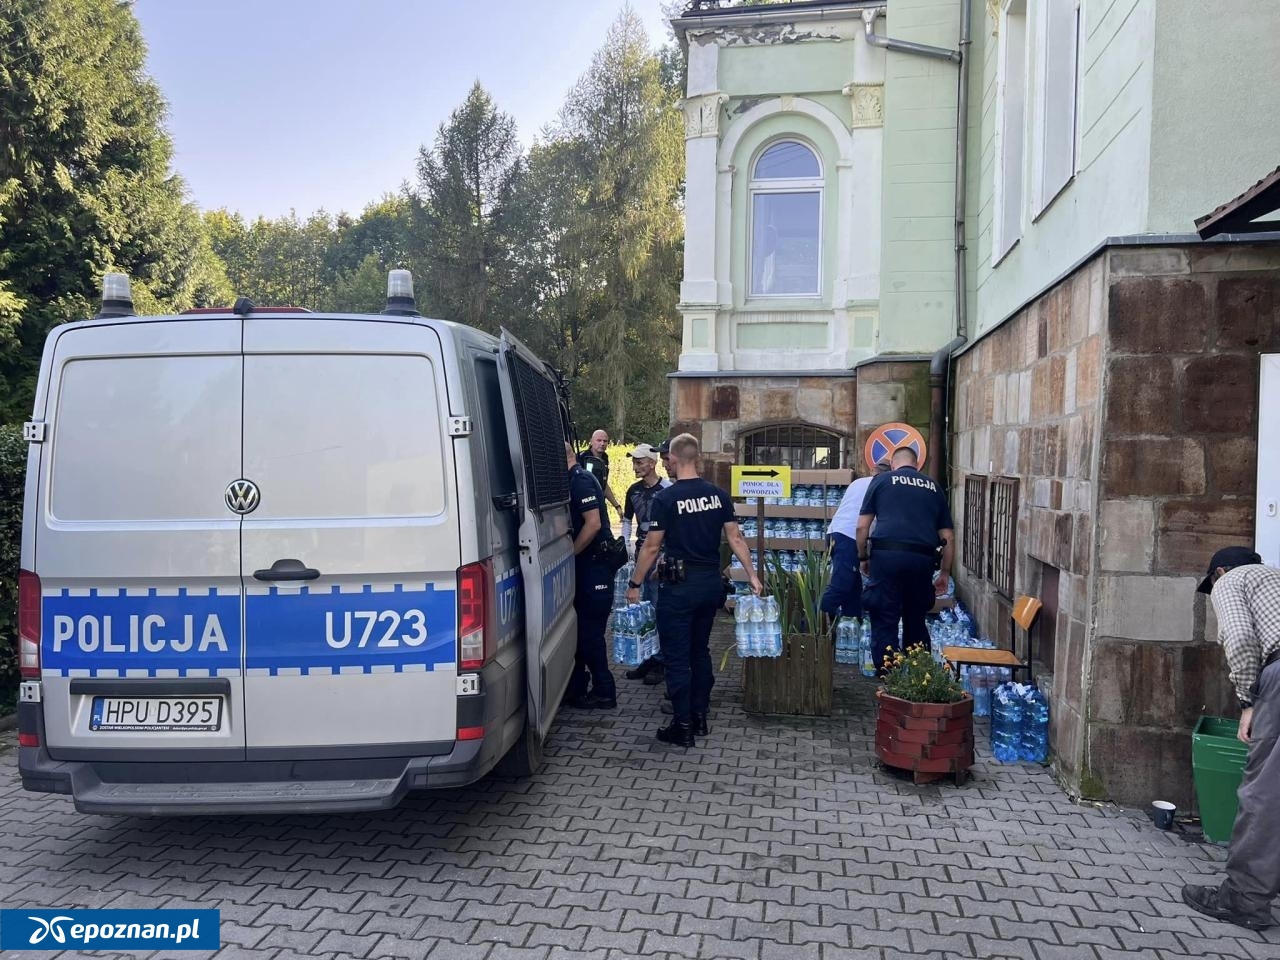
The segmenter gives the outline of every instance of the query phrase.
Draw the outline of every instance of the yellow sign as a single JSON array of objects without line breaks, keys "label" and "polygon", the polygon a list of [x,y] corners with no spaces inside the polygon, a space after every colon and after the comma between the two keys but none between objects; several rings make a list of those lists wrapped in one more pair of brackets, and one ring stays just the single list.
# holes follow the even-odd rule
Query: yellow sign
[{"label": "yellow sign", "polygon": [[789,497],[791,493],[791,466],[749,465],[733,465],[731,469],[731,494],[735,497]]}]

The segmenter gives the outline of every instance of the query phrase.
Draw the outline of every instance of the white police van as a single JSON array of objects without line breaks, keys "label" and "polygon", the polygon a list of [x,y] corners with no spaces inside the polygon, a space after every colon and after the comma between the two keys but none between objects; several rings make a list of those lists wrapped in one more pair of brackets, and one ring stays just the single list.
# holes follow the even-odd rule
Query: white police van
[{"label": "white police van", "polygon": [[384,315],[339,316],[250,304],[165,317],[134,317],[126,278],[109,274],[99,318],[53,329],[45,346],[31,423],[20,574],[20,773],[27,790],[70,794],[81,811],[141,814],[352,810],[394,806],[409,790],[465,785],[494,768],[516,775],[532,773],[570,675],[575,647],[574,572],[564,451],[567,417],[555,373],[514,340],[416,314],[408,272],[392,271]]}]

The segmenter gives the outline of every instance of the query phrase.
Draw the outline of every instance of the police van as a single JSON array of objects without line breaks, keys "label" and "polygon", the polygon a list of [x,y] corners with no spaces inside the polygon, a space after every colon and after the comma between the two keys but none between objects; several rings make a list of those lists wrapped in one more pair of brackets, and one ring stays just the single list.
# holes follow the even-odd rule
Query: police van
[{"label": "police van", "polygon": [[495,769],[516,776],[533,772],[570,674],[575,650],[574,571],[564,447],[568,417],[556,374],[506,332],[500,338],[416,314],[408,272],[392,271],[383,315],[331,315],[251,304],[159,317],[134,317],[126,277],[108,274],[98,318],[53,329],[45,345],[31,423],[19,586],[19,767],[25,789],[70,795],[82,812],[139,814],[354,810],[393,807],[408,791],[464,785]]}]

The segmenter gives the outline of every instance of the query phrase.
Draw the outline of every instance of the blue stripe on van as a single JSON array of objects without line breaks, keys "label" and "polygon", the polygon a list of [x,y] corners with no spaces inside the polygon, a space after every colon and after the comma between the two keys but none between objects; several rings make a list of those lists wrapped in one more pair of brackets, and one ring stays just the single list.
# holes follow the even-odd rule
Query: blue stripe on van
[{"label": "blue stripe on van", "polygon": [[[366,584],[360,592],[343,592],[337,587],[312,591],[309,587],[282,592],[277,588],[245,597],[245,616],[248,632],[247,667],[255,672],[321,674],[429,671],[456,666],[456,588],[421,583],[377,590]],[[42,673],[51,676],[119,677],[240,677],[241,671],[240,595],[179,587],[173,595],[161,595],[156,587],[128,595],[118,589],[48,592],[42,598]]]},{"label": "blue stripe on van", "polygon": [[405,666],[435,670],[456,664],[456,589],[429,584],[412,589],[398,583],[393,590],[377,590],[366,584],[360,593],[342,592],[335,586],[316,590],[271,588],[265,593],[249,593],[246,598],[246,669],[266,669],[274,676],[283,668],[339,672],[344,668],[370,672],[376,666],[402,672]]}]

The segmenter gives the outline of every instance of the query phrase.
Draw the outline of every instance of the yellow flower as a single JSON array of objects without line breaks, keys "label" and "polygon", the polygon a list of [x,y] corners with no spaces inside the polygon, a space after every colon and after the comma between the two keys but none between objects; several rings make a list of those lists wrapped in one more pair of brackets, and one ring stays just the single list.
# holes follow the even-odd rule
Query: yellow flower
[{"label": "yellow flower", "polygon": [[926,673],[924,676],[924,681],[926,681],[927,682],[930,678],[930,674]]}]

